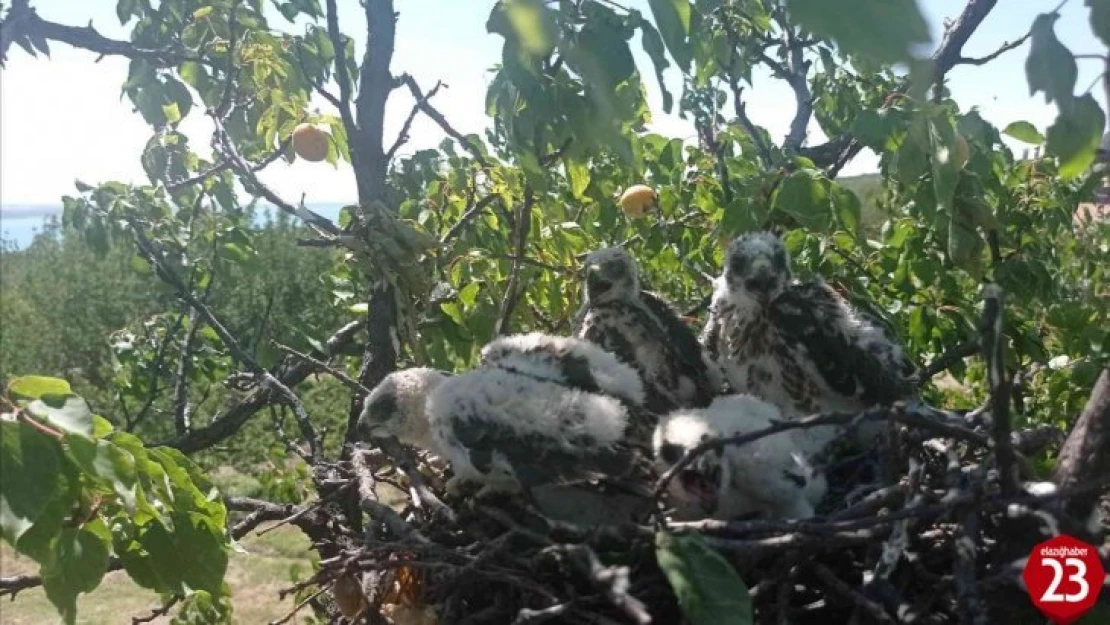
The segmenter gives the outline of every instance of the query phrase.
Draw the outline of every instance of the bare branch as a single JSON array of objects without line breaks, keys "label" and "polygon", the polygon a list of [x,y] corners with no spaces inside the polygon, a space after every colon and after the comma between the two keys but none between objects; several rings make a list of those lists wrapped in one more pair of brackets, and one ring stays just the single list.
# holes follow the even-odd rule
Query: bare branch
[{"label": "bare branch", "polygon": [[233,356],[247,367],[262,386],[277,391],[278,395],[293,409],[302,433],[309,445],[311,457],[316,458],[322,449],[322,442],[316,434],[302,402],[290,389],[268,371],[262,368],[240,344],[237,338],[226,328],[218,317],[202,302],[196,297],[182,280],[163,260],[163,256],[146,236],[144,228],[136,220],[128,218],[128,222],[132,229],[138,246],[144,257],[152,264],[160,278],[175,290],[177,296],[199,314],[216,333]]},{"label": "bare branch", "polygon": [[175,377],[175,382],[172,401],[174,416],[175,431],[178,436],[184,435],[191,429],[190,412],[188,401],[188,376],[193,354],[193,343],[200,325],[199,312],[195,308],[189,312],[189,326],[179,356]]},{"label": "bare branch", "polygon": [[151,610],[150,614],[140,617],[132,617],[132,625],[139,625],[143,623],[150,623],[161,617],[168,615],[169,611],[181,601],[182,597],[178,595],[173,595],[167,602],[160,606]]},{"label": "bare branch", "polygon": [[311,356],[297,351],[273,340],[272,343],[277,349],[302,361],[307,363],[317,370],[325,372],[331,375],[353,391],[357,393],[369,393],[371,390],[363,386],[342,372],[326,363]]},{"label": "bare branch", "polygon": [[460,143],[482,167],[489,167],[490,164],[483,154],[480,148],[454,128],[438,110],[427,101],[430,96],[425,96],[413,77],[407,73],[400,77],[401,82],[406,85],[416,100],[416,106],[442,128],[444,132]]},{"label": "bare branch", "polygon": [[191,61],[212,67],[214,63],[176,43],[159,48],[145,48],[132,43],[104,37],[91,26],[81,27],[69,26],[41,19],[33,8],[29,7],[27,0],[15,0],[0,30],[0,62],[4,59],[10,45],[25,36],[60,42],[105,56],[121,56],[131,59],[142,59],[160,67],[170,67],[186,61]]},{"label": "bare branch", "polygon": [[463,214],[455,224],[451,226],[447,233],[442,236],[441,243],[445,244],[454,240],[469,223],[480,213],[486,208],[492,204],[500,200],[500,196],[491,194],[479,200]]},{"label": "bare branch", "polygon": [[417,100],[402,126],[402,127],[394,143],[386,152],[385,157],[387,161],[391,160],[399,149],[409,138],[409,132],[417,114],[421,111],[423,106],[433,97],[437,94],[443,83],[437,81],[436,85],[421,99]]},{"label": "bare branch", "polygon": [[[176,448],[187,453],[198,451],[212,446],[234,435],[253,415],[276,399],[273,392],[267,388],[259,388],[254,390],[247,396],[213,418],[206,427],[195,429],[184,436],[162,444]],[[364,319],[348,323],[327,339],[325,346],[327,353],[319,355],[326,358],[338,353],[355,344],[355,334],[365,326]],[[302,362],[288,367],[279,367],[280,373],[275,372],[275,376],[287,387],[294,387],[310,375],[313,370],[308,364]]]},{"label": "bare branch", "polygon": [[531,229],[531,216],[534,199],[532,189],[526,185],[523,199],[516,213],[515,244],[515,256],[511,264],[510,275],[498,319],[494,328],[494,336],[500,336],[507,332],[510,326],[512,316],[520,296],[519,289],[519,276],[523,263],[528,235]]},{"label": "bare branch", "polygon": [[[1060,487],[1067,488],[1102,475],[1110,475],[1110,387],[1110,368],[1104,368],[1100,375],[1084,408],[1060,450],[1053,478]],[[1089,493],[1070,498],[1067,504],[1068,511],[1078,519],[1087,520],[1098,503],[1100,493]]]},{"label": "bare branch", "polygon": [[[199,183],[232,167],[231,161],[225,159],[207,169],[200,172],[188,178],[166,184],[166,189],[172,193],[176,192],[187,186]],[[277,149],[256,163],[250,166],[250,170],[256,173],[261,171],[278,160],[291,146],[292,139],[289,137],[282,141]]]},{"label": "bare branch", "polygon": [[1023,45],[1031,36],[1032,32],[1030,31],[1018,39],[1011,42],[1004,43],[1000,48],[985,56],[976,58],[963,57],[959,57],[955,64],[958,65],[965,64],[969,65],[980,66],[990,62],[1005,53]]},{"label": "bare branch", "polygon": [[917,385],[925,385],[935,376],[949,369],[957,363],[968,357],[979,353],[981,344],[979,338],[973,338],[958,344],[934,359],[917,373]]}]

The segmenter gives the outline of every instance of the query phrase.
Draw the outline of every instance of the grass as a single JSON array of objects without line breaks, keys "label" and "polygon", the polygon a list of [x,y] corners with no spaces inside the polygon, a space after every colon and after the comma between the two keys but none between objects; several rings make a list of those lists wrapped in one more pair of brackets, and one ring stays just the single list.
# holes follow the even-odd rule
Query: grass
[{"label": "grass", "polygon": [[[234,622],[253,625],[279,619],[288,613],[294,605],[293,598],[278,601],[278,591],[291,586],[295,571],[297,579],[304,579],[311,573],[310,542],[300,531],[290,526],[282,526],[260,536],[256,533],[268,526],[264,525],[239,541],[246,553],[231,552],[226,579],[231,588]],[[79,596],[77,624],[90,625],[129,623],[132,616],[143,616],[159,605],[159,595],[135,584],[123,570],[107,574],[95,591]],[[12,600],[4,599],[0,606],[0,625],[41,625],[60,622],[57,612],[40,587],[21,592]],[[254,479],[224,467],[214,472],[214,477],[223,492],[231,496],[248,493],[253,494],[259,487]],[[0,576],[38,574],[38,564],[18,554],[5,543],[0,543]],[[170,617],[162,617],[151,622],[159,624],[169,623]],[[289,623],[304,623],[307,619],[291,619]],[[310,615],[312,610],[306,610],[303,615]]]},{"label": "grass", "polygon": [[[283,617],[294,605],[292,597],[278,601],[278,591],[291,585],[291,575],[295,570],[301,580],[311,572],[309,542],[298,529],[284,526],[260,536],[253,532],[242,540],[241,544],[248,553],[232,552],[226,577],[232,591],[233,615],[234,622],[248,624],[264,623]],[[145,614],[158,605],[159,599],[156,593],[137,586],[122,570],[108,573],[96,590],[78,597],[78,623],[84,625],[116,624],[129,622],[131,617]],[[34,588],[19,593],[14,600],[5,600],[0,608],[0,625],[38,625],[61,622],[56,611],[41,588]],[[38,564],[18,555],[6,544],[0,544],[0,575],[37,574]],[[151,621],[155,623],[169,623],[169,616]],[[294,619],[289,623],[301,623],[305,620]]]}]

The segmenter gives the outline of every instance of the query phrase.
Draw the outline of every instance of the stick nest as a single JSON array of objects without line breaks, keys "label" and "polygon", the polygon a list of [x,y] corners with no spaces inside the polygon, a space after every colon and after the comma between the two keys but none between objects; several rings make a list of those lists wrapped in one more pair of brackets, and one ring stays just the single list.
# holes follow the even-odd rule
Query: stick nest
[{"label": "stick nest", "polygon": [[[731,563],[749,589],[754,623],[1019,623],[1041,621],[1020,580],[1025,559],[1034,545],[1062,532],[1102,545],[1101,532],[1064,513],[1063,498],[1080,490],[1105,489],[1110,479],[1068,490],[1024,488],[1016,479],[1004,480],[993,465],[989,422],[966,423],[966,428],[931,426],[929,420],[891,420],[880,445],[845,460],[829,474],[830,490],[815,519],[670,522],[662,512],[640,524],[585,526],[546,519],[520,497],[442,500],[443,470],[395,445],[354,453],[350,461],[316,466],[321,498],[309,513],[290,521],[306,531],[323,557],[315,575],[287,591],[316,596],[304,602],[335,623],[393,623],[397,625],[541,623],[683,623],[683,612],[656,558],[656,533],[694,533]],[[1015,432],[1011,439],[1020,459],[1058,446],[1060,436],[1042,428]],[[341,616],[335,598],[335,583],[348,584],[359,579],[363,596]],[[405,495],[387,505],[381,496],[388,487]]]}]

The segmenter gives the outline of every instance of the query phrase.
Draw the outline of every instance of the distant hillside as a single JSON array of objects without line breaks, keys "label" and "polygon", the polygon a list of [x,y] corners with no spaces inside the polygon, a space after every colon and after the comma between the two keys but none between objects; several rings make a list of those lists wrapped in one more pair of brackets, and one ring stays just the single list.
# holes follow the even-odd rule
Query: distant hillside
[{"label": "distant hillside", "polygon": [[877,205],[877,201],[882,192],[882,180],[881,175],[876,173],[841,177],[837,178],[837,182],[854,192],[862,203],[861,220],[866,232],[871,235],[876,235],[886,215]]}]

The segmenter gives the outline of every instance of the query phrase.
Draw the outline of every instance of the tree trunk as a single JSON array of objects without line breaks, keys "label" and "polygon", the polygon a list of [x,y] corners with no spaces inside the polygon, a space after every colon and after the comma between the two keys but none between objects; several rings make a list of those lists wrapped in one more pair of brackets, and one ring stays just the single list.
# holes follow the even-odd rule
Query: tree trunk
[{"label": "tree trunk", "polygon": [[[1098,379],[1086,405],[1061,449],[1053,478],[1060,487],[1073,487],[1110,474],[1110,368],[1105,368]],[[1087,519],[1099,503],[1106,489],[1074,495],[1066,502],[1066,511],[1080,521]]]}]

